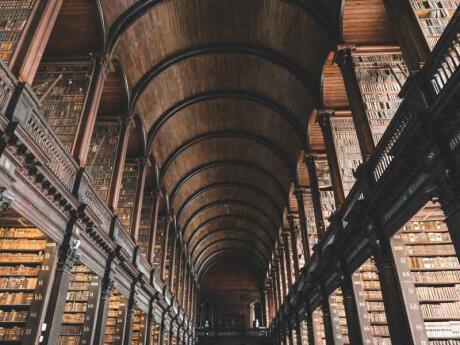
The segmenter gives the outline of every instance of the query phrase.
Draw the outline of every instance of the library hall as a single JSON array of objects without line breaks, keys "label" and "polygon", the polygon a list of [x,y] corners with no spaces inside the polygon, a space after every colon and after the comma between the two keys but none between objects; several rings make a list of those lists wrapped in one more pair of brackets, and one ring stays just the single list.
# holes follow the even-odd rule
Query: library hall
[{"label": "library hall", "polygon": [[0,0],[0,345],[460,345],[460,0]]}]

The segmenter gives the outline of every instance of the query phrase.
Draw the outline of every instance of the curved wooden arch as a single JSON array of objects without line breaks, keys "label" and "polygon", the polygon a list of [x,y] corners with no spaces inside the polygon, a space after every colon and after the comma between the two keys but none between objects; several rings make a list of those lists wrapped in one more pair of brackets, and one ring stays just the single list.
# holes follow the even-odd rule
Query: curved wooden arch
[{"label": "curved wooden arch", "polygon": [[191,179],[201,173],[210,169],[213,169],[217,167],[233,166],[246,168],[251,170],[263,176],[272,181],[272,182],[280,194],[282,199],[286,199],[286,193],[282,183],[270,172],[254,164],[245,161],[233,160],[223,160],[221,161],[217,161],[206,163],[202,165],[187,173],[179,182],[175,184],[170,194],[170,200],[174,200],[176,196],[178,191]]},{"label": "curved wooden arch", "polygon": [[252,253],[240,248],[226,248],[228,249],[223,249],[214,253],[210,255],[206,259],[203,263],[201,268],[202,270],[207,269],[204,271],[198,271],[197,269],[197,281],[201,281],[202,275],[208,270],[207,265],[212,263],[214,262],[209,260],[213,260],[217,261],[220,257],[225,256],[225,252],[229,252],[232,254],[235,252],[240,252],[240,255],[246,256],[254,260],[254,262],[259,268],[262,273],[265,269],[265,268],[259,261],[258,263],[258,258]]},{"label": "curved wooden arch", "polygon": [[295,132],[303,148],[305,145],[305,140],[304,140],[307,127],[302,125],[297,119],[295,115],[291,113],[286,109],[274,101],[270,100],[264,96],[254,93],[244,91],[232,90],[214,90],[195,95],[180,101],[161,114],[152,126],[147,135],[148,141],[148,148],[150,148],[157,134],[165,123],[176,114],[182,110],[197,103],[204,102],[211,100],[226,99],[233,99],[249,101],[255,103],[264,107],[276,114],[280,115],[289,125]]},{"label": "curved wooden arch", "polygon": [[[193,247],[191,244],[190,250],[192,251],[206,238],[210,235],[216,233],[225,231],[229,231],[250,232],[252,228],[240,226],[221,226],[210,231],[204,236],[197,241]],[[257,237],[262,240],[259,236]],[[268,248],[267,244],[266,247]],[[271,242],[270,245],[271,247]]]},{"label": "curved wooden arch", "polygon": [[230,215],[221,215],[208,219],[195,228],[188,239],[187,240],[186,245],[188,249],[190,246],[191,239],[194,238],[195,234],[206,226],[214,221],[226,218],[242,219],[248,221],[253,224],[259,228],[265,233],[267,234],[267,237],[271,238],[272,242],[275,242],[276,238],[276,236],[270,236],[270,233],[255,220],[252,218],[245,215],[237,214],[234,214]]},{"label": "curved wooden arch", "polygon": [[210,44],[202,46],[192,47],[176,53],[166,58],[162,61],[152,67],[141,77],[133,88],[131,104],[131,110],[134,110],[137,103],[143,92],[152,81],[165,70],[174,65],[188,59],[199,56],[208,55],[245,55],[254,56],[270,62],[287,71],[303,84],[311,97],[315,106],[321,105],[321,100],[319,91],[310,81],[315,79],[307,75],[302,68],[298,66],[280,53],[271,49],[258,47],[234,44]]},{"label": "curved wooden arch", "polygon": [[[105,51],[108,55],[112,55],[117,43],[125,31],[149,10],[157,5],[165,2],[169,0],[146,0],[142,1],[137,1],[123,12],[115,21],[110,28],[107,39],[106,47]],[[327,18],[318,10],[318,4],[313,4],[309,1],[301,0],[282,0],[288,3],[302,11],[306,15],[316,21],[326,32],[331,44],[334,45],[338,43],[337,34],[331,28]]]},{"label": "curved wooden arch", "polygon": [[162,184],[170,165],[184,152],[191,147],[202,142],[215,139],[230,138],[234,139],[236,138],[250,141],[262,146],[275,154],[280,159],[283,161],[289,173],[291,178],[295,178],[295,170],[297,162],[291,162],[287,154],[283,152],[281,148],[271,141],[263,137],[249,132],[235,131],[220,131],[216,132],[208,132],[194,137],[188,140],[180,146],[175,149],[166,159],[160,168],[160,180]]},{"label": "curved wooden arch", "polygon": [[[218,200],[207,204],[200,208],[191,215],[186,221],[182,230],[184,232],[195,219],[197,217],[208,210],[219,206],[226,205],[231,205],[231,204],[240,206],[240,205],[251,209],[259,214],[264,216],[268,221],[268,222],[272,224],[270,216],[266,212],[256,205],[246,201],[235,199],[221,199],[223,200]],[[276,224],[273,228],[276,229]]]},{"label": "curved wooden arch", "polygon": [[[226,232],[239,233],[247,235],[252,238],[256,241],[260,243],[266,249],[267,253],[271,253],[271,250],[263,240],[254,233],[249,231],[248,230],[247,228],[229,227],[224,227],[217,230],[214,230],[201,238],[200,239],[191,249],[190,247],[190,253],[193,258],[194,256],[195,250],[198,249],[205,239],[212,235],[217,234],[221,232]],[[234,238],[224,238],[226,239],[221,239],[224,240],[231,240]]]},{"label": "curved wooden arch", "polygon": [[189,206],[193,201],[201,195],[219,188],[224,188],[247,189],[259,194],[269,201],[273,208],[281,221],[282,216],[278,208],[276,203],[273,198],[261,189],[249,183],[238,181],[229,181],[227,182],[219,182],[207,185],[201,188],[193,193],[186,199],[184,201],[179,209],[176,214],[178,220],[183,210]]},{"label": "curved wooden arch", "polygon": [[[250,242],[240,239],[233,239],[229,240],[221,239],[210,243],[205,247],[197,254],[195,258],[192,258],[192,263],[197,269],[199,271],[202,264],[201,261],[203,257],[207,250],[213,249],[214,246],[221,243],[225,243],[233,245],[236,245],[231,242],[241,243],[248,246],[249,252],[257,253],[264,263],[268,263],[268,258],[257,248]],[[219,251],[229,247],[224,247],[222,248],[218,248],[217,251]]]}]

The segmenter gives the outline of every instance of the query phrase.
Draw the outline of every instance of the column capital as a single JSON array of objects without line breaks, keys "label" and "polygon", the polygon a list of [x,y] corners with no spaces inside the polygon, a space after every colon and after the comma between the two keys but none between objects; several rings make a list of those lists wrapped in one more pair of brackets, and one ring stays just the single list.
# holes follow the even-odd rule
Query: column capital
[{"label": "column capital", "polygon": [[316,122],[320,125],[321,128],[325,128],[329,126],[330,126],[330,117],[335,115],[335,112],[332,110],[322,110],[320,111],[319,111],[316,118]]}]

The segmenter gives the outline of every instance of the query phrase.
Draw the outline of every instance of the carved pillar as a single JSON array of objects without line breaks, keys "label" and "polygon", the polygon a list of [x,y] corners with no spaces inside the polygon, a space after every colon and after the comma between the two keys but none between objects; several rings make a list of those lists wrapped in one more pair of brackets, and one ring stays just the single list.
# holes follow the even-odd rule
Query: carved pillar
[{"label": "carved pillar", "polygon": [[128,300],[127,312],[126,313],[126,318],[124,334],[124,344],[131,344],[131,341],[133,329],[133,324],[134,314],[137,307],[137,287],[136,283],[132,285],[130,296]]},{"label": "carved pillar", "polygon": [[340,168],[337,157],[337,153],[335,147],[330,119],[331,114],[326,112],[320,113],[317,118],[317,121],[321,127],[322,132],[326,147],[327,156],[330,173],[336,204],[337,209],[341,207],[345,199],[345,196],[343,188],[342,181],[340,173]]},{"label": "carved pillar", "polygon": [[306,314],[307,332],[308,344],[315,344],[315,336],[313,324],[313,315],[311,310],[308,310]]},{"label": "carved pillar", "polygon": [[77,220],[77,216],[69,223],[67,231],[63,241],[59,248],[59,256],[47,309],[45,318],[47,327],[44,333],[44,343],[49,344],[58,344],[60,333],[64,309],[69,285],[72,278],[72,270],[79,257],[77,250],[80,245],[79,234],[75,226]]},{"label": "carved pillar", "polygon": [[366,162],[375,150],[375,146],[369,121],[367,116],[363,98],[360,89],[354,66],[352,52],[352,48],[346,47],[337,52],[335,59],[340,67],[345,85],[352,112],[352,115],[358,139],[363,162]]},{"label": "carved pillar", "polygon": [[108,195],[108,205],[110,209],[116,211],[118,204],[120,192],[121,188],[125,162],[129,139],[129,134],[132,121],[132,117],[119,117],[120,125],[120,133],[116,150],[116,154],[115,159],[114,166],[110,183]]},{"label": "carved pillar", "polygon": [[274,310],[273,317],[276,316],[277,313],[279,309],[279,293],[278,284],[279,286],[276,270],[277,272],[275,265],[275,260],[273,260],[272,275],[272,281],[274,296]]},{"label": "carved pillar", "polygon": [[326,337],[326,344],[329,345],[333,345],[334,343],[333,325],[332,323],[329,300],[329,296],[323,283],[322,283],[320,287],[321,288],[322,302],[323,319],[325,335]]},{"label": "carved pillar", "polygon": [[292,269],[291,259],[290,240],[290,236],[288,232],[287,231],[283,233],[283,240],[284,244],[283,245],[286,265],[285,265],[287,277],[287,282],[289,290],[290,289],[293,283],[292,277],[293,267]]},{"label": "carved pillar", "polygon": [[[303,250],[305,257],[305,262],[307,262],[311,255],[310,251],[308,235],[307,219],[305,211],[305,203],[303,191],[300,189],[295,189],[295,195],[297,200],[299,212],[300,221],[301,229],[301,237]],[[290,222],[289,218],[288,219]]]},{"label": "carved pillar", "polygon": [[164,338],[165,326],[166,310],[162,315],[159,331],[159,336],[158,345],[164,345]]},{"label": "carved pillar", "polygon": [[[296,281],[298,280],[300,274],[299,261],[299,256],[297,248],[297,233],[295,228],[294,219],[293,215],[289,213],[287,217],[288,217],[289,227],[289,231],[290,235],[288,235],[289,240],[290,238],[290,243],[285,243],[285,246],[292,252],[293,258],[293,265],[294,273]],[[304,205],[300,205],[299,207],[299,211],[302,206]],[[302,228],[301,231],[303,231]]]},{"label": "carved pillar", "polygon": [[32,85],[37,70],[47,45],[63,2],[63,0],[37,0],[26,26],[24,32],[10,63],[10,67],[13,73],[18,79]]},{"label": "carved pillar", "polygon": [[99,308],[97,312],[94,335],[93,345],[104,345],[105,332],[107,321],[110,298],[111,293],[114,285],[114,280],[112,274],[114,262],[113,261],[115,254],[111,254],[107,262],[105,271],[101,286],[101,292],[99,304]]},{"label": "carved pillar", "polygon": [[168,215],[167,220],[167,221],[164,232],[163,245],[162,252],[161,271],[161,275],[162,279],[166,284],[166,263],[168,255],[169,248],[169,238],[171,223],[171,219]]},{"label": "carved pillar", "polygon": [[154,305],[156,298],[154,298],[150,301],[149,308],[149,309],[147,317],[146,336],[146,345],[159,345],[157,344],[153,344],[151,340],[153,336],[152,331],[153,328],[155,323],[153,311]]},{"label": "carved pillar", "polygon": [[305,161],[308,169],[310,183],[310,187],[316,227],[319,240],[323,239],[325,235],[325,228],[322,210],[321,201],[320,191],[319,187],[316,167],[315,160],[314,156],[309,155],[305,157]]},{"label": "carved pillar", "polygon": [[77,127],[77,131],[74,144],[72,150],[72,155],[83,168],[86,164],[88,153],[99,107],[105,81],[108,75],[110,62],[108,57],[104,56],[99,56],[94,59],[94,65],[85,103],[84,108]]},{"label": "carved pillar", "polygon": [[139,168],[138,173],[138,177],[136,190],[136,194],[134,204],[133,215],[131,225],[131,237],[137,244],[138,238],[138,234],[144,195],[145,189],[145,181],[148,169],[150,165],[150,161],[148,157],[143,157],[138,159],[138,164]]},{"label": "carved pillar", "polygon": [[282,306],[287,294],[287,286],[286,273],[286,269],[283,251],[285,249],[280,246],[278,253],[278,261],[279,259],[278,271],[280,278],[280,283],[282,287],[281,290],[281,299],[280,306]]},{"label": "carved pillar", "polygon": [[154,198],[154,202],[152,211],[151,220],[151,235],[149,239],[148,256],[148,261],[152,264],[153,264],[155,257],[155,249],[157,233],[158,221],[158,216],[161,199],[161,193],[158,191],[156,191],[152,193]]}]

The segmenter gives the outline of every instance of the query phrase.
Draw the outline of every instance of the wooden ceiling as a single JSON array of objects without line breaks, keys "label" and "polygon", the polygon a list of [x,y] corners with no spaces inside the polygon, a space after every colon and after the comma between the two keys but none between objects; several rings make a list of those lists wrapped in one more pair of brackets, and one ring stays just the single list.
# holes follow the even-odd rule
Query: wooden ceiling
[{"label": "wooden ceiling", "polygon": [[[314,121],[315,107],[348,107],[348,102],[339,69],[333,63],[332,51],[338,43],[365,44],[386,44],[394,41],[381,0],[346,0],[343,15],[343,38],[338,31],[342,1],[248,0],[99,0],[100,8],[91,0],[65,0],[64,14],[74,12],[92,21],[79,32],[81,43],[72,49],[63,41],[68,28],[63,24],[54,32],[49,51],[50,55],[84,54],[102,51],[101,45],[111,39],[115,50],[108,53],[119,62],[109,76],[99,112],[103,115],[126,110],[138,114],[140,119],[130,139],[129,149],[132,155],[139,151],[145,135],[149,151],[159,169],[161,187],[169,197],[172,210],[177,216],[177,222],[193,255],[193,260],[203,274],[225,258],[248,257],[261,274],[266,270],[283,218],[283,212],[289,200],[293,209],[297,210],[297,203],[292,193],[291,183],[297,179],[301,186],[309,186],[308,175],[299,158],[306,150],[325,151],[319,126]],[[151,171],[148,175],[147,187],[154,184],[155,174]],[[100,38],[99,31],[106,33],[105,40]],[[103,22],[97,18],[102,8]],[[58,23],[65,23],[67,17],[63,16]],[[91,9],[91,15],[82,13]]]}]

